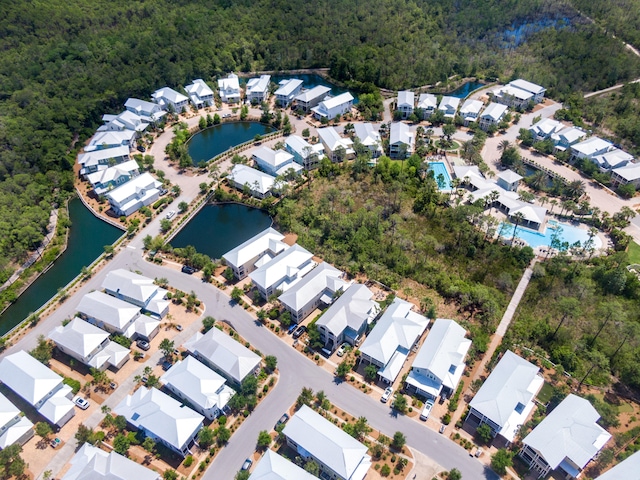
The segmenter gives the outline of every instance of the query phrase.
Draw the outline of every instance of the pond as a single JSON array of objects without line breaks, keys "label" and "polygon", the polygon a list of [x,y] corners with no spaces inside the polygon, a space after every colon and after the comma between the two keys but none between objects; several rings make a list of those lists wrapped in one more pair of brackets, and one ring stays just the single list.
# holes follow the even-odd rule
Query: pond
[{"label": "pond", "polygon": [[225,253],[272,225],[272,219],[265,211],[240,204],[212,204],[204,206],[198,213],[170,242],[172,246],[182,248],[191,245],[199,252],[205,254],[214,259],[219,259]]},{"label": "pond", "polygon": [[269,133],[274,130],[270,126],[257,122],[228,122],[208,128],[197,133],[189,140],[187,146],[189,154],[195,165],[202,161],[207,161],[230,148],[253,139],[257,134],[262,135]]},{"label": "pond", "polygon": [[72,225],[70,230],[67,249],[55,262],[52,267],[23,292],[18,298],[0,317],[0,335],[4,335],[30,315],[37,310],[80,273],[83,267],[88,266],[99,256],[103,253],[105,245],[110,245],[123,234],[121,230],[97,218],[77,198],[69,201],[69,214]]},{"label": "pond", "polygon": [[446,95],[459,98],[465,98],[474,91],[484,86],[485,84],[481,82],[477,81],[472,81],[464,84],[459,87],[452,92]]},{"label": "pond", "polygon": [[[303,89],[308,90],[319,85],[325,86],[331,88],[331,95],[336,96],[350,90],[340,87],[332,83],[321,76],[316,74],[282,74],[280,75],[271,75],[271,81],[277,84],[282,80],[295,78],[303,81]],[[351,92],[354,98],[353,104],[358,104],[357,93]]]}]

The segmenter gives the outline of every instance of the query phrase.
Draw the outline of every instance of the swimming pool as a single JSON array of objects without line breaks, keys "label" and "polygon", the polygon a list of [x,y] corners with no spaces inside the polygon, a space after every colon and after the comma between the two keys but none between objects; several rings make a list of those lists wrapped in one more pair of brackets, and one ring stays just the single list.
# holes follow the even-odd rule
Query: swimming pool
[{"label": "swimming pool", "polygon": [[[549,220],[544,233],[519,226],[516,231],[516,237],[524,241],[533,248],[541,246],[551,246],[554,233],[559,232],[558,237],[561,243],[559,250],[566,250],[571,246],[579,242],[582,247],[589,239],[589,231],[567,224],[558,222],[554,220]],[[505,222],[501,224],[499,232],[503,238],[511,239],[513,234],[514,224]],[[597,249],[602,247],[602,243],[600,239],[596,235],[593,239],[593,248]]]},{"label": "swimming pool", "polygon": [[[442,162],[432,162],[428,164],[428,169],[434,173],[434,178],[437,182],[439,191],[451,191],[452,189],[451,177],[444,163]],[[442,176],[442,178],[439,177]]]}]

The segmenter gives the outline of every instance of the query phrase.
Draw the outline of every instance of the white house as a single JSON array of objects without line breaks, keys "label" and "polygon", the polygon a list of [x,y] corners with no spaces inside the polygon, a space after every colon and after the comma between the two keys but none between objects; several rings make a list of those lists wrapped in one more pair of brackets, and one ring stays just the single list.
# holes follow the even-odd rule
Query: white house
[{"label": "white house", "polygon": [[597,477],[595,480],[618,480],[623,479],[636,480],[640,478],[639,471],[640,473],[640,451],[637,451],[609,470]]},{"label": "white house", "polygon": [[468,126],[469,123],[476,122],[484,106],[483,102],[478,100],[468,99],[464,103],[460,109],[460,115],[463,119],[464,123],[464,126]]},{"label": "white house", "polygon": [[235,276],[240,280],[244,279],[248,274],[259,266],[271,260],[277,255],[288,248],[287,244],[283,243],[284,235],[270,227],[251,238],[223,255],[222,257],[225,262],[233,271]]},{"label": "white house", "polygon": [[319,143],[312,145],[301,137],[296,135],[289,135],[285,141],[285,149],[294,156],[294,161],[303,166],[305,170],[311,170],[317,168],[318,164],[325,153],[323,144]]},{"label": "white house", "polygon": [[483,130],[487,130],[491,125],[496,125],[500,123],[503,119],[507,111],[507,106],[503,104],[491,102],[485,109],[480,117],[479,125]]},{"label": "white house", "polygon": [[348,284],[344,279],[344,273],[324,261],[318,265],[299,282],[281,295],[280,294],[279,300],[286,310],[290,312],[295,323],[297,323],[303,320],[312,312],[321,305],[327,306],[332,303],[334,294],[348,286]]},{"label": "white house", "polygon": [[160,378],[161,383],[182,400],[186,400],[201,414],[210,420],[217,418],[222,412],[235,392],[232,388],[226,385],[226,380],[221,376],[192,356],[187,356],[184,360],[178,361]]},{"label": "white house", "polygon": [[34,435],[33,423],[21,413],[19,409],[10,401],[4,395],[0,393],[0,449],[4,449],[15,443],[23,445]]},{"label": "white house", "polygon": [[640,163],[630,163],[622,167],[618,168],[612,170],[612,175],[611,180],[614,187],[621,186],[619,185],[633,184],[636,189],[640,189]]},{"label": "white house", "polygon": [[139,480],[161,480],[161,476],[159,473],[149,469],[113,451],[108,453],[101,449],[88,443],[84,443],[70,461],[71,466],[61,480],[128,480],[132,479]]},{"label": "white house", "polygon": [[75,414],[74,404],[70,399],[73,394],[70,386],[63,384],[63,378],[48,368],[23,350],[21,350],[13,354],[5,356],[0,362],[0,381],[37,410],[44,418],[54,425],[61,427],[69,421]]},{"label": "white house", "polygon": [[531,126],[529,130],[532,134],[535,141],[541,141],[549,139],[553,135],[558,133],[566,127],[562,123],[551,118],[544,118]]},{"label": "white house", "polygon": [[255,374],[259,371],[261,358],[255,353],[238,342],[227,334],[216,328],[212,328],[205,334],[198,332],[183,345],[188,352],[201,362],[213,369],[235,385],[240,385],[248,375]]},{"label": "white house", "polygon": [[266,173],[273,176],[277,176],[279,171],[294,163],[294,159],[293,155],[286,151],[282,150],[274,150],[265,146],[261,146],[253,151],[252,158],[259,168]]},{"label": "white house", "polygon": [[236,164],[226,178],[232,186],[239,190],[244,190],[245,186],[248,186],[250,194],[256,198],[263,199],[270,196],[275,183],[275,177],[243,164]]},{"label": "white house", "polygon": [[363,360],[380,368],[378,375],[384,383],[393,384],[411,350],[416,344],[428,326],[429,320],[425,317],[412,310],[413,304],[396,297],[373,328],[360,348]]},{"label": "white house", "polygon": [[300,93],[302,87],[303,81],[298,79],[288,79],[282,80],[279,84],[279,88],[275,91],[276,105],[278,105],[282,108],[285,108],[291,104],[296,96]]},{"label": "white house", "polygon": [[99,150],[119,147],[124,146],[131,148],[135,142],[136,134],[135,130],[124,130],[122,131],[106,131],[98,132],[93,136],[88,145],[84,150],[87,152],[94,150]]},{"label": "white house", "polygon": [[403,158],[401,157],[407,158],[412,155],[415,147],[415,136],[407,124],[400,122],[393,122],[390,127],[389,146],[390,152],[389,156],[394,159]]},{"label": "white house", "polygon": [[117,115],[111,114],[105,114],[102,118],[104,124],[98,128],[97,132],[110,131],[120,131],[131,130],[139,133],[147,129],[150,123],[147,117],[143,117],[129,110],[126,110]]},{"label": "white house", "polygon": [[245,94],[248,101],[252,103],[260,103],[268,98],[269,88],[271,76],[269,75],[262,75],[258,78],[249,79],[246,85],[246,89]]},{"label": "white house", "polygon": [[312,108],[317,106],[322,100],[324,100],[331,91],[331,88],[322,85],[318,85],[310,89],[304,91],[295,97],[296,108],[308,113]]},{"label": "white house", "polygon": [[556,470],[566,479],[575,479],[579,478],[586,465],[598,454],[612,436],[597,423],[601,416],[589,401],[570,393],[566,398],[531,431],[523,440],[523,447],[518,455],[538,474],[538,478],[546,477],[550,472]]},{"label": "white house", "polygon": [[230,73],[227,77],[218,80],[218,84],[219,92],[222,102],[227,103],[237,103],[241,100],[241,95],[238,76],[234,73]]},{"label": "white house", "polygon": [[471,340],[465,338],[466,330],[453,320],[445,319],[436,319],[427,337],[413,361],[411,370],[406,380],[406,387],[409,392],[414,392],[422,397],[435,399],[440,394],[451,396],[456,389],[466,365],[465,358],[471,345]]},{"label": "white house", "polygon": [[586,140],[575,144],[571,146],[571,160],[584,159],[592,159],[597,156],[605,153],[615,148],[612,143],[596,136],[592,136]]},{"label": "white house", "polygon": [[371,458],[367,453],[368,447],[359,442],[341,429],[305,405],[288,421],[282,432],[287,441],[287,445],[305,459],[311,458],[318,463],[322,477],[327,478],[345,480],[363,480],[371,466]]},{"label": "white house", "polygon": [[352,107],[354,98],[349,91],[333,97],[327,98],[322,101],[315,107],[311,109],[316,119],[320,120],[324,118],[331,120],[338,116],[341,116],[350,112]]},{"label": "white house", "polygon": [[256,466],[254,470],[250,475],[249,480],[316,480],[317,477],[307,472],[303,469],[271,450],[267,449],[265,453]]},{"label": "white house", "polygon": [[56,327],[49,333],[48,338],[53,341],[59,350],[86,365],[101,370],[111,367],[118,370],[129,360],[130,350],[110,340],[107,332],[75,316],[68,324]]},{"label": "white house", "polygon": [[118,147],[103,149],[98,149],[79,154],[78,159],[78,163],[81,167],[80,173],[85,176],[99,170],[105,170],[111,165],[121,164],[130,160],[129,153],[130,150],[128,146],[120,146]]},{"label": "white house", "polygon": [[317,263],[312,260],[313,254],[300,246],[295,244],[276,257],[261,266],[249,274],[252,282],[257,288],[264,299],[267,299],[273,294],[279,291],[285,292],[299,281],[301,280],[303,276],[312,270]]},{"label": "white house", "polygon": [[625,166],[633,161],[634,156],[618,148],[613,148],[610,150],[602,154],[593,156],[591,159],[599,168],[603,172],[611,171],[613,169],[620,168]]},{"label": "white house", "polygon": [[535,405],[533,400],[542,387],[544,380],[538,373],[539,368],[510,351],[507,350],[480,389],[470,403],[470,410],[466,420],[474,428],[486,423],[491,428],[493,436],[500,435],[508,444],[513,441],[521,426],[525,424]]},{"label": "white house", "polygon": [[540,103],[544,98],[546,90],[544,87],[522,79],[518,79],[510,82],[509,86],[525,91],[533,95],[532,100],[536,103]]},{"label": "white house", "polygon": [[506,169],[498,174],[497,179],[497,184],[507,191],[516,192],[519,186],[519,182],[523,177],[517,173],[509,169]]},{"label": "white house", "polygon": [[415,95],[413,91],[399,91],[397,97],[397,103],[396,107],[397,111],[402,112],[402,119],[406,119],[412,115],[414,110],[415,105]]},{"label": "white house", "polygon": [[319,128],[317,131],[319,138],[324,146],[324,150],[328,158],[333,162],[343,161],[344,160],[353,158],[355,152],[353,149],[353,141],[349,138],[340,137],[340,135],[334,127],[327,127],[323,128]]},{"label": "white house", "polygon": [[340,296],[324,313],[316,322],[317,327],[326,349],[333,352],[342,342],[347,342],[354,346],[359,345],[368,325],[374,320],[380,309],[378,303],[373,300],[374,294],[363,284],[351,284]]},{"label": "white house", "polygon": [[160,196],[160,188],[162,184],[149,173],[145,172],[105,194],[110,204],[112,209],[117,216],[128,216],[135,212],[144,206],[148,206],[157,200]]},{"label": "white house", "polygon": [[153,101],[162,107],[180,114],[187,107],[189,99],[188,97],[168,87],[164,87],[151,94]]},{"label": "white house", "polygon": [[186,86],[185,89],[193,105],[199,109],[205,107],[214,105],[214,91],[208,86],[204,80],[200,79],[194,79],[191,84]]},{"label": "white house", "polygon": [[511,85],[507,85],[498,87],[489,92],[489,98],[493,101],[507,106],[513,108],[525,108],[532,102],[534,102],[534,94]]},{"label": "white house", "polygon": [[382,155],[383,151],[381,138],[379,132],[374,127],[372,123],[361,123],[359,122],[354,124],[354,134],[359,140],[361,144],[369,149],[373,158],[377,158]]},{"label": "white house", "polygon": [[168,313],[170,303],[166,298],[167,290],[158,287],[151,279],[124,269],[117,269],[109,272],[103,281],[102,286],[108,294],[139,307],[145,311],[162,318]]},{"label": "white house", "polygon": [[96,195],[102,195],[111,190],[127,182],[138,175],[139,167],[138,163],[134,160],[130,160],[119,164],[115,165],[102,170],[98,170],[87,175],[87,179],[92,185]]},{"label": "white house", "polygon": [[155,123],[167,114],[158,104],[134,98],[129,98],[125,104],[125,109],[139,116],[147,123]]},{"label": "white house", "polygon": [[588,134],[585,131],[577,127],[570,126],[562,129],[558,132],[551,135],[551,137],[555,145],[555,149],[560,151],[564,151],[568,148],[577,143]]},{"label": "white house", "polygon": [[417,108],[422,110],[422,119],[427,119],[434,113],[438,106],[437,97],[433,94],[428,93],[424,93],[419,96]]},{"label": "white house", "polygon": [[141,314],[141,309],[137,306],[100,291],[93,291],[83,296],[77,308],[80,317],[92,324],[108,332],[123,335],[134,340],[140,338],[149,341],[159,332],[160,321],[156,318]]},{"label": "white house", "polygon": [[441,110],[446,118],[454,118],[457,112],[460,102],[460,98],[449,96],[443,96],[438,107],[439,110]]},{"label": "white house", "polygon": [[202,428],[204,417],[156,388],[148,389],[142,386],[132,394],[124,398],[114,409],[117,414],[125,417],[128,424],[141,431],[147,436],[169,448],[183,457],[190,453],[189,448],[198,432]]}]

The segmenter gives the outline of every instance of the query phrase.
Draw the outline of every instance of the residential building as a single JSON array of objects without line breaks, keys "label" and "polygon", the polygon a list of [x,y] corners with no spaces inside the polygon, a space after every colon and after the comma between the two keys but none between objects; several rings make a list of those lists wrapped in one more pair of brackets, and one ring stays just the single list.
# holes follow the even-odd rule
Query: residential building
[{"label": "residential building", "polygon": [[161,322],[156,318],[141,314],[141,309],[137,306],[100,291],[93,291],[83,296],[77,308],[80,317],[92,324],[110,333],[121,335],[134,340],[139,338],[149,341],[157,335]]},{"label": "residential building", "polygon": [[135,130],[124,130],[122,131],[107,131],[97,132],[92,138],[89,143],[89,145],[84,148],[85,152],[96,150],[101,150],[125,146],[131,148],[135,142],[136,134]]},{"label": "residential building", "polygon": [[354,157],[355,153],[353,149],[353,141],[349,138],[340,137],[340,135],[334,127],[327,127],[317,129],[318,136],[323,145],[327,157],[333,162],[340,162]]},{"label": "residential building", "polygon": [[275,177],[243,164],[236,164],[226,178],[232,186],[239,190],[244,190],[247,186],[251,195],[256,198],[263,199],[270,196],[275,183]]},{"label": "residential building", "polygon": [[478,100],[468,99],[464,103],[460,109],[460,115],[464,122],[464,126],[468,126],[470,123],[478,121],[479,116],[484,106],[483,102]]},{"label": "residential building", "polygon": [[479,124],[481,129],[486,130],[492,125],[497,125],[503,120],[505,115],[507,111],[507,106],[503,104],[491,102],[486,108],[483,112],[480,118]]},{"label": "residential building", "polygon": [[166,394],[155,388],[148,389],[144,387],[140,387],[132,394],[124,398],[114,409],[117,415],[123,415],[130,425],[155,441],[162,444],[183,457],[191,453],[190,449],[195,437],[203,425],[204,417]]},{"label": "residential building", "polygon": [[575,144],[571,146],[571,159],[572,161],[580,159],[592,159],[597,156],[608,152],[615,148],[612,143],[596,136],[592,136],[586,140]]},{"label": "residential building", "polygon": [[563,130],[565,127],[562,123],[551,118],[544,118],[531,126],[528,130],[532,133],[534,141],[543,141],[552,138],[552,135],[556,134]]},{"label": "residential building", "polygon": [[138,134],[147,129],[150,123],[147,117],[143,117],[129,110],[126,110],[117,115],[111,114],[105,114],[102,118],[104,124],[98,128],[97,132],[110,131],[121,131],[130,130],[134,131]]},{"label": "residential building", "polygon": [[368,149],[371,153],[372,158],[377,158],[381,156],[383,152],[381,138],[379,132],[374,127],[372,123],[354,123],[354,136],[359,139],[360,143]]},{"label": "residential building", "polygon": [[307,472],[303,469],[271,450],[267,449],[265,453],[258,463],[251,475],[248,480],[316,480],[317,477]]},{"label": "residential building", "polygon": [[81,167],[80,174],[85,176],[99,170],[105,170],[110,166],[123,163],[130,160],[129,153],[130,150],[128,146],[121,146],[112,148],[94,150],[79,154],[78,159],[78,163]]},{"label": "residential building", "polygon": [[110,191],[105,194],[116,216],[128,216],[135,212],[144,206],[148,206],[157,200],[160,196],[160,188],[162,184],[149,173],[145,172],[138,176]]},{"label": "residential building", "polygon": [[407,119],[413,114],[414,110],[415,99],[415,95],[413,91],[399,91],[397,97],[397,101],[396,110],[402,113],[402,119]]},{"label": "residential building", "polygon": [[443,96],[438,107],[439,110],[441,110],[446,118],[454,118],[457,112],[460,102],[460,98],[448,96]]},{"label": "residential building", "polygon": [[315,107],[311,109],[316,119],[321,120],[324,118],[330,120],[348,113],[350,112],[353,105],[354,98],[348,91],[334,97],[326,98]]},{"label": "residential building", "polygon": [[533,95],[532,99],[534,103],[539,103],[543,101],[546,90],[544,87],[522,79],[518,79],[510,82],[509,86],[520,89]]},{"label": "residential building", "polygon": [[406,380],[406,388],[409,392],[414,393],[428,399],[436,399],[440,394],[449,397],[455,392],[465,367],[465,358],[471,345],[471,340],[465,338],[466,330],[453,320],[445,319],[436,319],[426,339],[414,359],[411,370]]},{"label": "residential building", "polygon": [[188,97],[168,87],[164,87],[156,91],[151,95],[154,102],[156,103],[165,109],[179,113],[180,113],[187,108],[189,99]]},{"label": "residential building", "polygon": [[505,190],[513,192],[516,192],[519,186],[519,182],[523,177],[510,169],[506,169],[497,175],[497,184]]},{"label": "residential building", "polygon": [[613,187],[617,187],[621,185],[632,184],[634,185],[636,189],[640,189],[640,163],[628,163],[627,165],[612,170],[611,182]]},{"label": "residential building", "polygon": [[407,124],[400,122],[393,122],[390,127],[389,146],[390,151],[389,156],[394,159],[407,158],[413,154],[415,147],[415,135]]},{"label": "residential building", "polygon": [[227,386],[225,378],[215,372],[192,356],[188,356],[182,360],[175,363],[160,379],[161,383],[168,389],[182,400],[187,400],[194,408],[198,412],[210,420],[217,418],[222,412],[235,392],[231,387]]},{"label": "residential building", "polygon": [[0,392],[0,449],[4,449],[15,443],[23,446],[34,434],[33,424],[29,419],[25,417],[19,409]]},{"label": "residential building", "polygon": [[277,292],[285,292],[302,279],[302,277],[312,270],[317,263],[312,260],[313,254],[300,246],[295,244],[271,260],[265,263],[249,274],[253,284],[258,290],[264,299],[268,299],[269,297]]},{"label": "residential building", "polygon": [[127,182],[138,175],[139,164],[134,160],[131,160],[115,165],[102,170],[98,170],[85,176],[91,184],[97,196],[102,195]]},{"label": "residential building", "polygon": [[248,274],[259,266],[268,262],[281,252],[290,247],[283,242],[284,236],[273,228],[268,228],[223,255],[223,260],[233,271],[235,276],[240,280],[244,279]]},{"label": "residential building", "polygon": [[291,313],[293,321],[297,323],[303,320],[312,312],[317,308],[330,305],[333,301],[333,297],[335,293],[342,290],[349,285],[344,279],[344,273],[325,262],[318,265],[300,281],[280,296],[279,300],[285,309]]},{"label": "residential building", "polygon": [[491,429],[494,437],[499,435],[506,444],[513,442],[521,426],[525,424],[535,405],[534,399],[544,383],[544,379],[538,374],[539,368],[508,350],[500,360],[480,389],[470,403],[470,410],[466,420],[474,429],[486,423]]},{"label": "residential building", "polygon": [[434,113],[438,106],[437,97],[433,94],[428,93],[424,93],[419,96],[417,108],[422,111],[422,119],[427,119]]},{"label": "residential building", "polygon": [[392,384],[402,368],[406,359],[428,326],[429,320],[425,317],[412,310],[413,304],[396,297],[373,328],[360,348],[362,360],[379,367],[378,376],[385,383]]},{"label": "residential building", "polygon": [[253,151],[252,155],[252,159],[261,170],[266,173],[273,176],[277,176],[279,171],[294,163],[294,159],[293,155],[286,151],[282,150],[274,150],[265,146],[261,146]]},{"label": "residential building", "polygon": [[570,393],[566,398],[541,421],[522,441],[523,445],[519,455],[541,479],[553,471],[559,472],[564,479],[576,479],[580,477],[585,467],[600,451],[612,436],[597,423],[601,416],[589,401]]},{"label": "residential building", "polygon": [[168,291],[155,285],[152,279],[137,274],[124,269],[117,269],[109,272],[103,281],[102,286],[108,294],[139,307],[144,311],[156,316],[162,318],[168,313],[169,307],[169,302],[166,297]]},{"label": "residential building", "polygon": [[129,97],[125,104],[125,109],[139,116],[147,123],[154,123],[162,119],[167,113],[156,103]]},{"label": "residential building", "polygon": [[247,100],[253,104],[260,103],[268,98],[271,75],[262,75],[258,78],[249,79],[246,85],[246,89],[245,94]]},{"label": "residential building", "polygon": [[599,168],[601,172],[607,172],[613,169],[623,167],[632,162],[634,158],[632,155],[618,148],[613,148],[610,150],[602,154],[593,156],[591,159]]},{"label": "residential building", "polygon": [[293,101],[295,97],[299,94],[302,88],[303,81],[298,79],[286,79],[279,82],[279,88],[275,92],[276,105],[280,106],[281,108],[285,108],[289,106]]},{"label": "residential building", "polygon": [[141,480],[161,480],[160,474],[141,465],[114,451],[108,453],[101,449],[88,443],[84,443],[70,461],[71,466],[61,480],[128,480],[132,479]]},{"label": "residential building", "polygon": [[231,337],[217,328],[213,328],[205,334],[199,332],[183,345],[186,350],[197,359],[220,374],[235,385],[240,385],[248,375],[258,373],[260,367],[261,357]]},{"label": "residential building", "polygon": [[325,154],[323,143],[310,144],[300,136],[294,135],[289,135],[285,141],[285,149],[294,156],[294,161],[303,166],[305,170],[311,170],[317,168],[322,158]]},{"label": "residential building", "polygon": [[330,94],[331,88],[322,85],[318,85],[308,90],[305,90],[295,97],[296,108],[305,112],[309,112],[312,108],[317,106],[322,101]]},{"label": "residential building", "polygon": [[118,370],[129,360],[130,350],[110,340],[107,332],[75,316],[68,324],[56,327],[49,333],[48,338],[55,343],[56,347],[62,352],[77,360],[83,364],[101,370],[111,367]]},{"label": "residential building", "polygon": [[218,85],[220,97],[222,102],[231,104],[240,102],[241,95],[238,76],[234,73],[230,73],[227,77],[218,80]]},{"label": "residential building", "polygon": [[378,303],[373,300],[374,294],[363,284],[351,284],[340,296],[322,315],[316,322],[317,327],[326,349],[333,352],[340,345],[345,342],[355,346],[359,345],[367,328],[376,317],[380,309]]},{"label": "residential building", "polygon": [[637,451],[609,470],[597,477],[595,480],[618,480],[622,479],[633,480],[640,480],[640,451]]},{"label": "residential building", "polygon": [[198,109],[214,105],[214,91],[208,86],[204,80],[200,79],[194,79],[191,84],[186,86],[185,89],[193,105]]},{"label": "residential building", "polygon": [[551,135],[551,137],[555,145],[555,149],[560,151],[564,151],[580,141],[583,138],[588,134],[585,131],[577,127],[569,126],[571,127],[566,127],[556,133]]},{"label": "residential building", "polygon": [[73,395],[71,387],[63,383],[63,378],[48,368],[23,350],[6,356],[0,361],[0,381],[29,404],[33,406],[44,418],[52,424],[61,427],[69,421],[75,414],[74,404],[70,399]]},{"label": "residential building", "polygon": [[365,478],[371,465],[371,458],[367,453],[368,447],[359,442],[331,422],[320,415],[304,404],[288,422],[282,432],[286,439],[287,445],[305,459],[312,459],[319,465],[322,478],[327,478],[345,480],[361,480]]},{"label": "residential building", "polygon": [[515,109],[523,109],[528,107],[530,103],[534,103],[534,94],[516,87],[509,85],[504,85],[496,88],[489,92],[489,98],[494,102],[502,104]]}]

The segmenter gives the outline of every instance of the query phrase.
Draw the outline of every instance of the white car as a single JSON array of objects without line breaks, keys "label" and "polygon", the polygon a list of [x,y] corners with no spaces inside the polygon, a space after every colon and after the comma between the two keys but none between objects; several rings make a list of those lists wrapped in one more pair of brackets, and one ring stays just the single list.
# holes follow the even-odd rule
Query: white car
[{"label": "white car", "polygon": [[73,400],[73,401],[76,405],[77,406],[83,410],[85,410],[90,406],[89,401],[79,396],[76,396]]},{"label": "white car", "polygon": [[166,215],[166,219],[171,219],[174,215],[175,217],[176,212],[175,210],[173,210],[169,211]]},{"label": "white car", "polygon": [[381,397],[381,401],[382,403],[386,403],[393,393],[393,389],[391,387],[387,387],[384,391]]},{"label": "white car", "polygon": [[430,399],[428,400],[427,400],[423,409],[420,415],[420,419],[424,421],[426,421],[434,404],[434,400]]},{"label": "white car", "polygon": [[338,348],[337,353],[336,351],[338,357],[342,357],[343,356],[345,352],[347,347],[350,346],[346,343],[344,343]]}]

